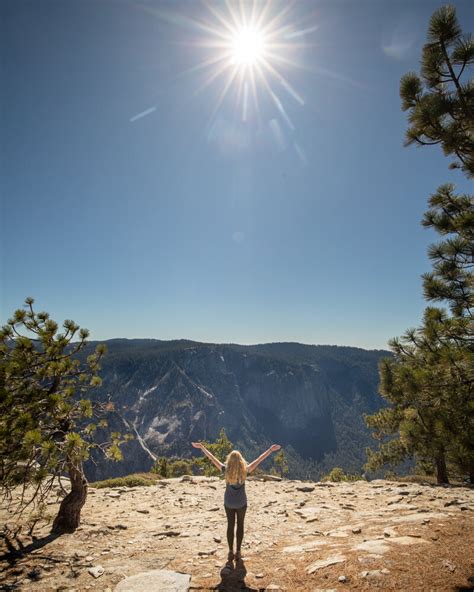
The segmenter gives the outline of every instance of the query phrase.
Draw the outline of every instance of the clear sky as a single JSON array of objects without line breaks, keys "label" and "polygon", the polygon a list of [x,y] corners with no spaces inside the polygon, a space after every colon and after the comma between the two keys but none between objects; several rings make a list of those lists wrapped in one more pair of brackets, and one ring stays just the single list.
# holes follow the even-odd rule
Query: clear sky
[{"label": "clear sky", "polygon": [[[224,60],[227,26],[233,19],[225,3],[126,1],[4,0],[0,3],[1,97],[1,318],[3,322],[30,295],[59,322],[69,317],[90,330],[94,340],[116,337],[188,338],[202,341],[250,343],[284,341],[386,348],[388,339],[419,323],[423,309],[420,275],[430,267],[425,248],[436,236],[419,226],[428,196],[443,182],[454,182],[462,192],[470,187],[460,172],[450,171],[439,147],[403,148],[406,116],[400,109],[399,80],[405,72],[418,69],[429,17],[443,3],[429,0],[272,2],[261,23],[267,27],[265,63],[244,66]],[[454,1],[462,27],[467,32],[474,22],[474,1]],[[228,79],[235,67],[239,71],[220,102]],[[228,1],[235,14],[234,29],[240,21],[236,5]]]}]

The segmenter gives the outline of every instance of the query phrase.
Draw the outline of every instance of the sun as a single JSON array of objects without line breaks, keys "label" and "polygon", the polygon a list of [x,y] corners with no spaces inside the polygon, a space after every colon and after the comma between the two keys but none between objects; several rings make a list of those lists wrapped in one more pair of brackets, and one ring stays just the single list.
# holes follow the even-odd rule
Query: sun
[{"label": "sun", "polygon": [[[203,0],[206,9],[198,19],[184,21],[187,27],[196,31],[197,35],[188,42],[198,50],[196,63],[188,70],[199,82],[194,93],[195,96],[212,85],[217,91],[211,105],[208,125],[209,135],[217,134],[222,121],[233,121],[242,135],[255,133],[256,142],[262,142],[267,132],[281,148],[286,142],[302,152],[293,137],[296,128],[290,117],[290,110],[294,112],[294,103],[303,108],[305,101],[287,78],[297,69],[305,68],[301,60],[304,50],[309,47],[305,37],[317,29],[302,12],[294,11],[294,3],[282,3],[270,0],[227,0],[221,3]],[[229,131],[229,143],[232,136],[237,137],[237,132]]]},{"label": "sun", "polygon": [[265,40],[263,32],[256,27],[247,26],[236,30],[231,39],[231,62],[237,66],[246,67],[250,67],[263,61],[265,54]]}]

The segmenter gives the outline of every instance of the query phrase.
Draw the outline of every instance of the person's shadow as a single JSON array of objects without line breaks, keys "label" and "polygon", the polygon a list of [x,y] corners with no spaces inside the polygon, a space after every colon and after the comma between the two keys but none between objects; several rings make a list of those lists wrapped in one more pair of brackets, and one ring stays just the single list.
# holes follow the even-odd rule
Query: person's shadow
[{"label": "person's shadow", "polygon": [[211,589],[229,592],[239,591],[254,592],[258,592],[257,589],[248,587],[245,582],[245,578],[247,573],[244,562],[240,559],[234,563],[232,561],[228,561],[224,567],[220,571],[221,581]]}]

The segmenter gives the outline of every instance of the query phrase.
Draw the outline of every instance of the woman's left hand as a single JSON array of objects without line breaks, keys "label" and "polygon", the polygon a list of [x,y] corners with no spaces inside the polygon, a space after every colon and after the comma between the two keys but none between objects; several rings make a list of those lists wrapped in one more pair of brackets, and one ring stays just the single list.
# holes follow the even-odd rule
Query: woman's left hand
[{"label": "woman's left hand", "polygon": [[271,448],[272,452],[273,452],[277,451],[281,449],[281,445],[275,444],[271,446]]},{"label": "woman's left hand", "polygon": [[202,448],[203,445],[199,442],[192,442],[192,446],[195,448],[199,449],[203,449]]}]

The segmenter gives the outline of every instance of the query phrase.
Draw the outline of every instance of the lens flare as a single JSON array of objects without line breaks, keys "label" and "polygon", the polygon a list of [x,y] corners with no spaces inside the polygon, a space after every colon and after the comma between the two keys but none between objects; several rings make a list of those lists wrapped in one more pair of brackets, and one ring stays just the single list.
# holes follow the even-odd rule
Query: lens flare
[{"label": "lens flare", "polygon": [[[226,146],[230,137],[242,150],[250,146],[265,146],[268,138],[272,138],[279,151],[293,145],[296,128],[290,117],[290,112],[305,105],[304,99],[290,81],[295,69],[309,70],[303,61],[304,53],[312,44],[307,37],[317,31],[318,27],[312,24],[316,13],[300,9],[298,3],[273,0],[228,0],[218,3],[211,0],[202,0],[204,7],[194,19],[183,14],[146,6],[141,8],[186,31],[186,39],[182,44],[191,49],[194,65],[180,73],[179,77],[192,76],[196,82],[193,98],[206,91],[210,99],[207,128],[208,139],[219,135],[225,138]],[[207,90],[212,86],[214,92]]]},{"label": "lens flare", "polygon": [[[281,119],[288,131],[295,132],[286,107],[286,103],[295,101],[302,107],[305,102],[286,76],[294,69],[303,67],[297,57],[306,44],[298,33],[300,26],[291,16],[292,4],[278,4],[268,0],[264,1],[250,0],[246,3],[229,0],[224,5],[207,1],[208,16],[195,23],[202,34],[196,44],[202,50],[203,58],[191,71],[203,72],[203,79],[196,92],[200,92],[210,85],[216,87],[220,84],[211,118],[211,122],[224,103],[233,102],[242,122],[252,121],[262,123],[262,117],[268,122],[273,118]],[[308,29],[306,19],[304,34],[314,28]],[[267,113],[261,112],[264,104],[266,109]]]}]

